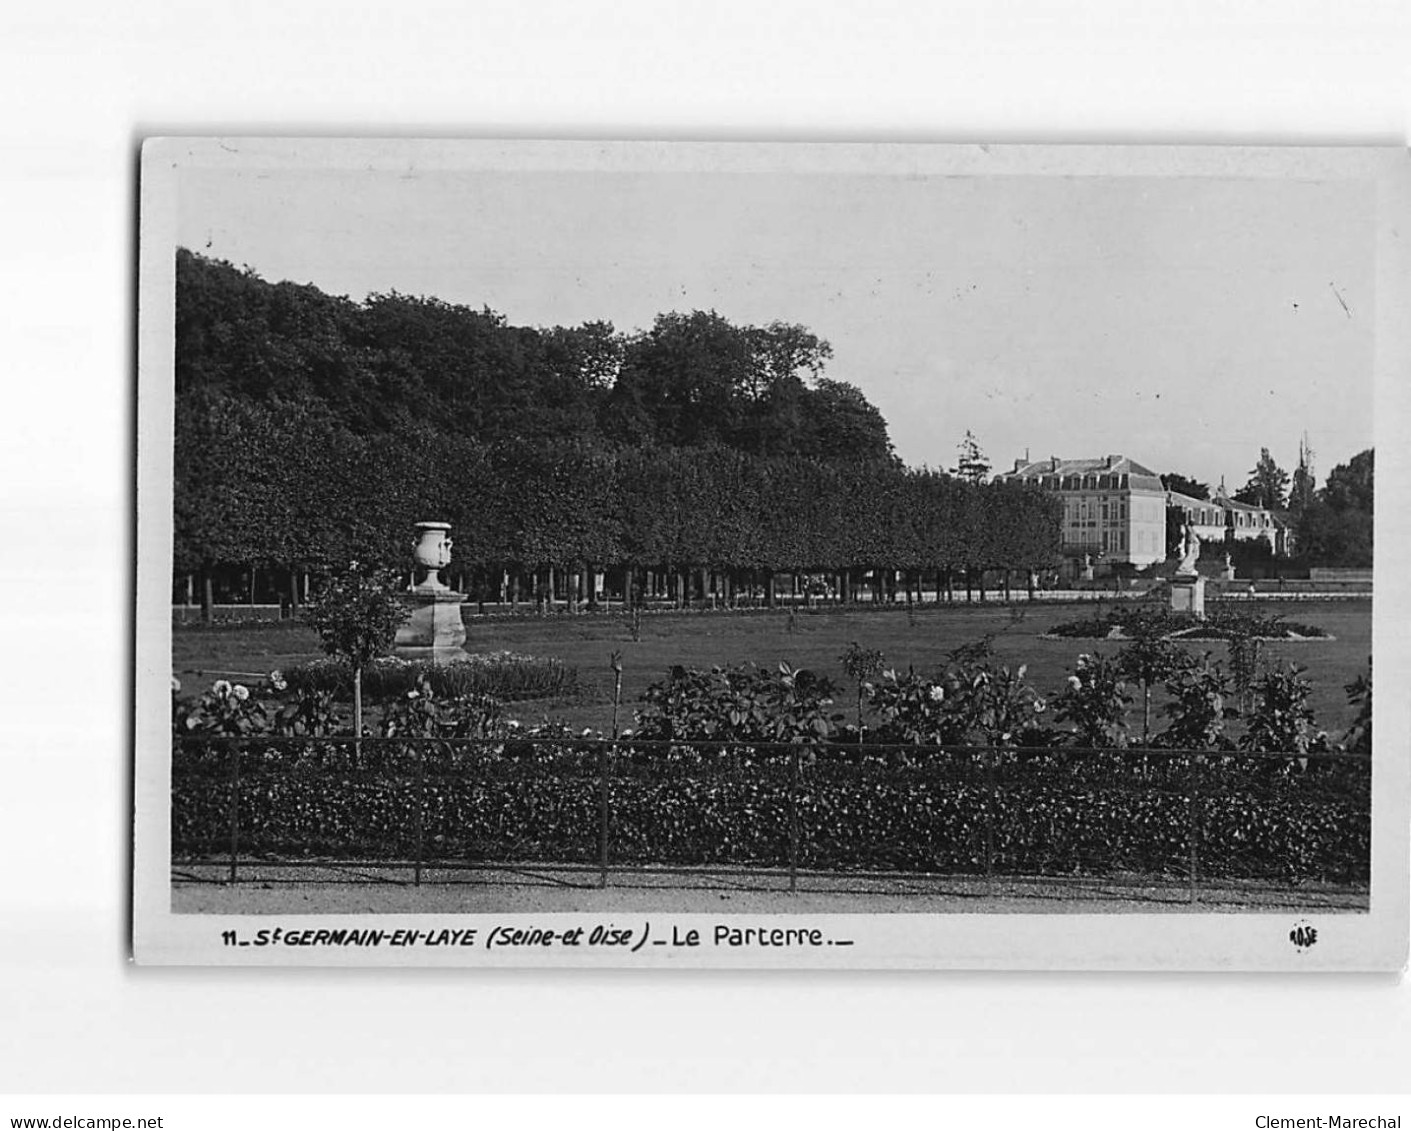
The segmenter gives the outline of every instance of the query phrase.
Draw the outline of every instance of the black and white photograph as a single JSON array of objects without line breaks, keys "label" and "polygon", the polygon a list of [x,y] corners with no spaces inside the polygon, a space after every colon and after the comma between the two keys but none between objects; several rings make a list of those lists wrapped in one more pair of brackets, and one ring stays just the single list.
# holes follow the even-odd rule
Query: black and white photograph
[{"label": "black and white photograph", "polygon": [[139,236],[135,941],[141,963],[1340,970],[1401,968],[1406,958],[1408,784],[1404,625],[1384,612],[1398,573],[1374,567],[1375,458],[1406,333],[1408,163],[1401,149],[278,139],[149,139],[142,152]]}]

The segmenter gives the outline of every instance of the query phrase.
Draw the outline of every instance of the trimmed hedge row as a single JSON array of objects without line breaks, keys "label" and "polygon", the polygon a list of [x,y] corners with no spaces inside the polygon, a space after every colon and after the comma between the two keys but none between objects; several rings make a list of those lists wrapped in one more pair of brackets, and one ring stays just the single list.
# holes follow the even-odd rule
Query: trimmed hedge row
[{"label": "trimmed hedge row", "polygon": [[[363,671],[363,696],[375,701],[400,697],[417,688],[422,678],[428,681],[436,697],[449,700],[474,696],[490,696],[502,702],[571,697],[580,691],[579,671],[557,659],[501,653],[480,656],[472,655],[447,663],[393,659],[378,660]],[[327,691],[342,699],[352,698],[353,672],[347,661],[320,659],[285,670],[283,677],[292,691]]]},{"label": "trimmed hedge row", "polygon": [[[1083,767],[1018,763],[1005,766],[992,783],[976,765],[857,766],[827,759],[803,767],[798,790],[799,866],[826,869],[884,869],[946,874],[983,872],[988,838],[997,874],[1050,875],[1135,873],[1181,878],[1190,874],[1190,809],[1183,768]],[[1203,764],[1195,806],[1198,871],[1201,876],[1366,883],[1370,871],[1370,810],[1365,769],[1314,763],[1303,773]],[[609,779],[610,858],[614,863],[786,866],[790,857],[790,771],[776,759],[741,769],[723,761],[710,768],[666,764],[618,766]],[[597,859],[600,801],[595,756],[567,752],[550,765],[491,759],[454,769],[427,768],[423,817],[423,858],[491,862],[587,863]],[[414,855],[418,784],[414,772],[244,766],[239,789],[241,854],[274,858],[347,857],[408,860]],[[228,852],[230,787],[216,759],[184,763],[179,750],[173,780],[173,855],[181,859]]]}]

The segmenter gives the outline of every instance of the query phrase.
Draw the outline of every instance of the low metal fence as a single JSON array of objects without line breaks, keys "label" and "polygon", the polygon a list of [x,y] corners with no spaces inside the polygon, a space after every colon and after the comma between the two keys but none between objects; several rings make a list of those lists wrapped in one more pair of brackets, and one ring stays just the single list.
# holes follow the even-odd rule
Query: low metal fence
[{"label": "low metal fence", "polygon": [[985,878],[1099,877],[1113,883],[1178,885],[1194,901],[1208,884],[1323,885],[1361,892],[1370,879],[1371,764],[1366,756],[1332,753],[1298,755],[1205,750],[966,747],[553,739],[181,737],[174,742],[172,770],[172,862],[220,866],[224,880],[235,884],[254,864],[321,868],[338,861],[406,867],[419,885],[429,870],[539,866],[580,873],[606,887],[615,874],[679,871],[699,876],[774,876],[796,889],[801,874],[889,877],[960,876]]}]

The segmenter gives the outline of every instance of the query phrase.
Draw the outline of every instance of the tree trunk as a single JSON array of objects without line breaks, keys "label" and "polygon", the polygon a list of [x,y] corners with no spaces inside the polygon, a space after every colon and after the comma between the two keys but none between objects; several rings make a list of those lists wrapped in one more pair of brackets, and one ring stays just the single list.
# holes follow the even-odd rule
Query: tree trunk
[{"label": "tree trunk", "polygon": [[774,575],[772,571],[766,571],[765,584],[765,602],[766,608],[771,609],[775,608],[775,596]]},{"label": "tree trunk", "polygon": [[354,665],[353,674],[353,697],[354,717],[353,721],[355,740],[353,765],[355,769],[359,766],[361,759],[361,741],[363,726],[362,693],[362,669],[360,665]]},{"label": "tree trunk", "polygon": [[209,624],[213,622],[213,583],[210,568],[202,566],[202,579],[201,619],[203,623]]}]

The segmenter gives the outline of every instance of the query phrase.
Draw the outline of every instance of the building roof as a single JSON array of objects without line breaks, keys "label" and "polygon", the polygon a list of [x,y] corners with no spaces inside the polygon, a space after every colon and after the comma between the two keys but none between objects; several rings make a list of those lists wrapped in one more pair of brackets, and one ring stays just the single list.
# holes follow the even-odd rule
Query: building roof
[{"label": "building roof", "polygon": [[1155,477],[1155,472],[1122,455],[1110,455],[1105,457],[1084,459],[1062,459],[1055,457],[1033,461],[1016,460],[1015,470],[1004,474],[1012,477],[1031,478],[1043,475],[1118,474],[1134,474]]},{"label": "building roof", "polygon": [[1222,509],[1223,504],[1217,500],[1211,499],[1202,499],[1179,492],[1167,490],[1169,501],[1173,504],[1193,508],[1207,508]]},{"label": "building roof", "polygon": [[1118,454],[1096,458],[1074,459],[1061,459],[1055,456],[1036,461],[1016,460],[1013,470],[995,476],[1002,479],[1036,480],[1047,477],[1062,478],[1087,475],[1128,476],[1128,483],[1131,488],[1159,491],[1164,489],[1159,477],[1154,471],[1123,455]]}]

